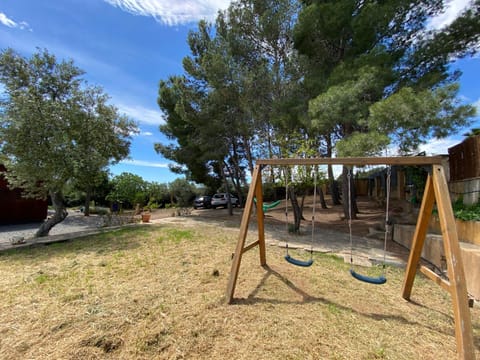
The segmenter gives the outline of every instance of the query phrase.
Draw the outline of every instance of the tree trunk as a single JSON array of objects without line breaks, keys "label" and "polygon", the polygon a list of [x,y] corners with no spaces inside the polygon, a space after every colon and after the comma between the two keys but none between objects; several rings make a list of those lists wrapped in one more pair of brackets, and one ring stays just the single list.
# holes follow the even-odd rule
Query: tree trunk
[{"label": "tree trunk", "polygon": [[[353,179],[351,175],[349,180],[348,175],[348,169],[344,165],[343,170],[342,178],[343,178],[342,184],[343,200],[344,198],[343,205],[345,219],[350,219],[350,212],[351,214],[351,219],[356,219],[356,198]],[[352,191],[349,195],[349,188]],[[348,183],[350,181],[350,188]]]},{"label": "tree trunk", "polygon": [[323,191],[321,186],[318,186],[317,189],[317,193],[318,193],[322,209],[328,209],[325,199]]},{"label": "tree trunk", "polygon": [[305,220],[304,216],[303,215],[304,204],[306,196],[306,194],[307,193],[303,192],[300,205],[299,207],[300,211],[301,220]]},{"label": "tree trunk", "polygon": [[228,184],[228,180],[225,174],[224,168],[225,164],[222,162],[220,162],[221,166],[220,168],[223,181],[224,181],[225,188],[227,195],[227,199],[228,211],[230,216],[233,216],[233,210],[230,197],[230,193]]},{"label": "tree trunk", "polygon": [[244,197],[242,191],[241,185],[240,183],[240,179],[232,176],[231,175],[231,179],[236,192],[238,195],[239,202],[238,205],[241,206],[243,205],[244,201]]},{"label": "tree trunk", "polygon": [[52,192],[50,193],[52,204],[55,210],[54,214],[51,218],[46,220],[40,227],[35,234],[35,237],[43,237],[48,236],[50,230],[57,224],[63,221],[67,217],[68,213],[66,209],[64,198],[62,192],[58,191],[59,192]]},{"label": "tree trunk", "polygon": [[341,204],[339,191],[338,184],[334,177],[332,165],[328,165],[328,172],[329,184],[332,200],[333,205],[339,205]]},{"label": "tree trunk", "polygon": [[243,141],[245,149],[245,157],[246,155],[249,171],[251,176],[253,175],[254,167],[253,161],[253,157],[251,151],[251,147],[250,142],[246,136],[243,136]]},{"label": "tree trunk", "polygon": [[241,186],[242,178],[241,174],[242,174],[239,163],[238,154],[236,150],[236,146],[233,146],[233,156],[231,157],[233,170],[232,169],[225,161],[224,163],[225,165],[229,171],[230,177],[231,179],[236,192],[237,192],[239,200],[239,205],[243,204],[243,195]]},{"label": "tree trunk", "polygon": [[90,216],[90,208],[91,190],[89,189],[87,189],[85,199],[84,212],[84,216]]},{"label": "tree trunk", "polygon": [[292,186],[287,190],[289,190],[289,194],[294,214],[294,231],[295,233],[299,232],[300,228],[301,218],[302,220],[302,215],[300,207],[296,196],[294,187]]}]

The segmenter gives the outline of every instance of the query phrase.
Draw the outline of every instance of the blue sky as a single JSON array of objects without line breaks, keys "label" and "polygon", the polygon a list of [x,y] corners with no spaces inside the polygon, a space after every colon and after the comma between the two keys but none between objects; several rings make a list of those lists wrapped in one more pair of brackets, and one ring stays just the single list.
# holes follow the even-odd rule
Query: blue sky
[{"label": "blue sky", "polygon": [[[47,49],[59,58],[70,58],[86,72],[85,78],[92,84],[100,85],[111,97],[114,105],[139,123],[140,133],[133,139],[130,158],[111,168],[112,175],[129,172],[142,176],[145,180],[163,183],[173,181],[178,175],[171,173],[168,168],[168,161],[154,152],[153,143],[168,141],[159,131],[157,126],[164,121],[156,102],[159,81],[173,75],[182,73],[182,58],[190,54],[186,41],[188,31],[196,28],[196,23],[201,19],[214,20],[217,11],[228,6],[229,0],[40,0],[0,0],[0,49],[11,47],[25,56],[30,56],[38,47]],[[462,69],[460,96],[466,102],[475,103],[480,112],[480,57],[460,60],[452,67]],[[430,26],[439,28],[454,19],[459,10],[468,5],[468,0],[454,0],[445,14],[431,21]],[[444,140],[434,140],[421,148],[431,154],[447,153],[447,148],[463,140],[461,134]],[[477,116],[474,126],[480,128],[480,120]]]}]

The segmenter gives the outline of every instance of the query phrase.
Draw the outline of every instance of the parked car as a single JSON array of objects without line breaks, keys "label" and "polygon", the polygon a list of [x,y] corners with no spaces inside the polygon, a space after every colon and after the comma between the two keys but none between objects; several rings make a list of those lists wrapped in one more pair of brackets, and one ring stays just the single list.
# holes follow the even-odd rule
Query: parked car
[{"label": "parked car", "polygon": [[[225,209],[228,205],[228,202],[227,193],[216,193],[218,194],[214,194],[211,200],[211,204],[212,208],[221,207],[225,207]],[[230,193],[230,198],[232,206],[239,206],[239,199],[233,195],[231,194]]]},{"label": "parked car", "polygon": [[196,197],[194,201],[194,209],[203,208],[211,208],[211,196],[198,196],[200,197]]}]

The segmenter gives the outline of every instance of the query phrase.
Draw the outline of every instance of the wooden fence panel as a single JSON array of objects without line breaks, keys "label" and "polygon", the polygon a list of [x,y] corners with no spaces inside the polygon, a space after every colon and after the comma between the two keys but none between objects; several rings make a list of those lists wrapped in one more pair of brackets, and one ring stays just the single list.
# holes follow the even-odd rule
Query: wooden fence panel
[{"label": "wooden fence panel", "polygon": [[462,143],[448,149],[449,155],[450,177],[450,181],[455,181],[480,177],[480,136],[466,138]]}]

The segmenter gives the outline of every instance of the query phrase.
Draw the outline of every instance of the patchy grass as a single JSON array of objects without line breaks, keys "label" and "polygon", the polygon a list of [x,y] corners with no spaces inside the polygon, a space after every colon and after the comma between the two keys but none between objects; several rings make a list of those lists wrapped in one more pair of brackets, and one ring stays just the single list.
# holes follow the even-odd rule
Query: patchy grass
[{"label": "patchy grass", "polygon": [[[349,265],[330,255],[315,255],[313,267],[307,268],[295,267],[283,261],[283,251],[275,246],[267,249],[268,268],[258,266],[258,253],[257,249],[244,253],[234,305],[225,305],[225,292],[238,230],[205,225],[183,226],[177,224],[124,229],[79,240],[0,253],[0,359],[93,359],[97,358],[118,359],[335,359],[455,359],[456,353],[451,297],[439,287],[419,275],[414,285],[412,302],[404,301],[400,296],[404,270],[388,268],[388,283],[379,287],[355,281],[348,273]],[[480,359],[480,312],[478,307],[471,309],[477,355]]]}]

